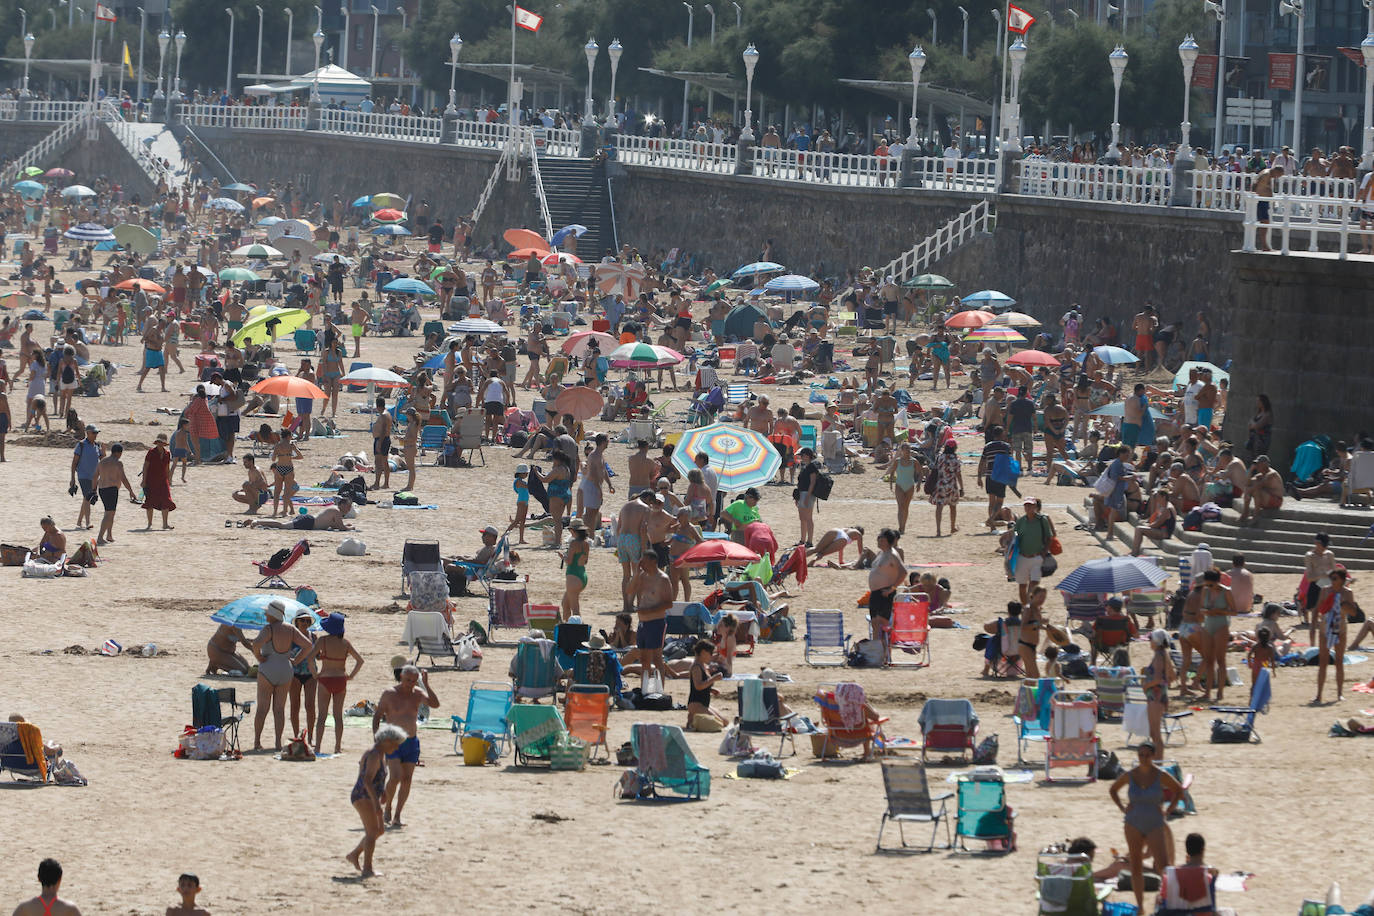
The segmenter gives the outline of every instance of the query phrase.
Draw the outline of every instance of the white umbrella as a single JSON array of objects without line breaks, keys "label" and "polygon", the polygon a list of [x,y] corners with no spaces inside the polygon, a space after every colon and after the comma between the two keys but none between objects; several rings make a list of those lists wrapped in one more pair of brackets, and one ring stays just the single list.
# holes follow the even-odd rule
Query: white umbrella
[{"label": "white umbrella", "polygon": [[339,381],[347,383],[365,383],[382,387],[409,387],[409,382],[403,377],[389,370],[378,367],[367,367],[352,371],[342,377]]},{"label": "white umbrella", "polygon": [[97,196],[96,192],[92,189],[83,185],[71,185],[61,191],[61,196],[66,197],[93,197]]},{"label": "white umbrella", "polygon": [[1026,313],[1015,311],[1007,311],[996,316],[987,324],[1011,327],[1041,327],[1041,322]]},{"label": "white umbrella", "polygon": [[448,330],[450,334],[460,335],[477,334],[506,334],[506,328],[489,320],[480,318],[468,318],[449,325]]},{"label": "white umbrella", "polygon": [[313,239],[315,228],[311,223],[303,220],[291,219],[273,225],[268,228],[268,238],[273,241],[283,236],[310,240]]},{"label": "white umbrella", "polygon": [[283,257],[282,252],[274,247],[255,243],[239,247],[230,252],[231,255],[242,257],[275,258]]}]

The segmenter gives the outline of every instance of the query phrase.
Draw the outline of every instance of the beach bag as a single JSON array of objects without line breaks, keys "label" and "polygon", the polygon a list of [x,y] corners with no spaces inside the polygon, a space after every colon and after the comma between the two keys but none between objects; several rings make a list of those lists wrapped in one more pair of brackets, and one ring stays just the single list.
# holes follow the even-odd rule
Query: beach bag
[{"label": "beach bag", "polygon": [[1065,660],[1062,664],[1062,676],[1067,679],[1092,679],[1092,674],[1087,660],[1080,655],[1076,655]]},{"label": "beach bag", "polygon": [[393,495],[392,501],[394,506],[419,506],[419,498],[414,494],[407,491],[402,491]]},{"label": "beach bag", "polygon": [[1058,560],[1051,554],[1047,553],[1041,557],[1041,574],[1042,578],[1048,578],[1057,572],[1058,568]]},{"label": "beach bag", "polygon": [[832,492],[834,483],[833,478],[829,474],[822,472],[818,472],[813,490],[814,497],[819,500],[828,500]]},{"label": "beach bag", "polygon": [[61,564],[52,563],[30,556],[23,564],[21,578],[55,578],[62,575],[63,568]]},{"label": "beach bag", "polygon": [[0,565],[9,567],[18,566],[23,566],[30,550],[26,547],[4,544],[0,544]]},{"label": "beach bag", "polygon": [[1211,743],[1249,743],[1251,735],[1251,729],[1242,723],[1233,722],[1216,719],[1211,723]]},{"label": "beach bag", "polygon": [[849,665],[853,667],[882,667],[883,661],[882,644],[876,639],[864,639],[858,641],[849,655]]},{"label": "beach bag", "polygon": [[445,570],[448,583],[448,593],[450,597],[464,597],[468,595],[467,583],[468,581],[466,569],[453,565]]},{"label": "beach bag", "polygon": [[1183,529],[1186,531],[1198,531],[1202,530],[1204,520],[1202,511],[1198,508],[1190,509],[1185,516],[1183,522]]},{"label": "beach bag", "polygon": [[972,762],[975,766],[996,764],[999,748],[998,736],[994,733],[982,740],[973,751]]},{"label": "beach bag", "polygon": [[1097,778],[1103,780],[1114,780],[1121,775],[1122,769],[1118,758],[1114,751],[1099,750],[1097,754],[1096,766]]},{"label": "beach bag", "polygon": [[771,625],[771,641],[795,641],[795,622],[790,615],[778,615]]},{"label": "beach bag", "polygon": [[1008,454],[998,454],[994,458],[990,476],[994,482],[1009,486],[1014,486],[1021,475],[1021,465]]},{"label": "beach bag", "polygon": [[730,757],[747,756],[753,754],[753,747],[750,738],[741,732],[738,725],[731,725],[725,729],[724,736],[719,747],[719,753],[724,756]]},{"label": "beach bag", "polygon": [[1116,481],[1112,480],[1105,472],[1094,481],[1093,486],[1095,492],[1104,497],[1109,497],[1115,488]]},{"label": "beach bag", "polygon": [[309,745],[303,737],[296,737],[289,740],[283,748],[280,759],[284,761],[292,761],[299,762],[316,760],[315,754]]},{"label": "beach bag", "polygon": [[342,540],[336,550],[337,555],[350,556],[361,556],[366,554],[366,546],[364,542],[356,538],[349,537]]},{"label": "beach bag", "polygon": [[265,565],[269,569],[280,569],[286,561],[291,556],[291,549],[287,548],[282,548],[273,553]]},{"label": "beach bag", "polygon": [[692,719],[692,730],[703,733],[718,733],[722,731],[724,727],[720,721],[713,716],[708,714],[697,714]]},{"label": "beach bag", "polygon": [[641,777],[637,770],[628,769],[623,771],[615,788],[615,796],[619,798],[652,798],[654,794],[652,783]]},{"label": "beach bag", "polygon": [[930,472],[926,477],[923,486],[923,492],[928,496],[934,496],[937,489],[941,463],[937,461],[933,465]]},{"label": "beach bag", "polygon": [[483,655],[476,638],[472,633],[468,632],[461,635],[453,646],[457,659],[456,670],[468,671],[479,670],[482,661]]},{"label": "beach bag", "polygon": [[570,771],[579,771],[585,769],[587,758],[587,744],[582,740],[564,733],[559,735],[550,752],[550,766],[551,770]]},{"label": "beach bag", "polygon": [[631,767],[637,765],[637,759],[634,753],[632,742],[626,742],[617,749],[615,754],[617,765],[624,767]]},{"label": "beach bag", "polygon": [[766,751],[757,751],[747,759],[740,762],[737,766],[736,775],[741,778],[781,779],[784,775],[784,769],[781,763],[775,759]]},{"label": "beach bag", "polygon": [[187,756],[194,760],[211,760],[218,759],[223,754],[225,740],[224,731],[220,727],[208,726],[199,731],[184,737],[183,742],[189,741]]}]

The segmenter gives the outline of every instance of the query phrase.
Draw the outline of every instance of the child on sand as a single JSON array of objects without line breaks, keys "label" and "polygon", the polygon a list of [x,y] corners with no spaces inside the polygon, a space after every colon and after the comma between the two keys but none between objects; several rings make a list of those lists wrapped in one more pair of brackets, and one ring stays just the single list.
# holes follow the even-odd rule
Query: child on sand
[{"label": "child on sand", "polygon": [[510,524],[507,530],[518,529],[519,537],[517,544],[526,544],[525,526],[530,495],[528,482],[529,466],[522,463],[516,467],[513,487],[517,501],[515,516],[510,520]]},{"label": "child on sand", "polygon": [[257,469],[254,456],[250,455],[244,455],[242,461],[245,469],[249,475],[241,489],[231,495],[234,500],[247,506],[245,514],[255,515],[261,506],[265,504],[270,497],[271,489],[261,471]]},{"label": "child on sand", "polygon": [[180,478],[182,482],[186,482],[186,471],[189,457],[194,456],[199,464],[197,444],[190,433],[188,418],[183,417],[178,420],[178,426],[171,439],[172,473],[176,472],[179,463],[180,469]]},{"label": "child on sand", "polygon": [[209,916],[209,912],[197,906],[195,899],[201,889],[199,879],[195,874],[183,873],[178,877],[177,889],[182,901],[180,905],[166,908],[166,916]]}]

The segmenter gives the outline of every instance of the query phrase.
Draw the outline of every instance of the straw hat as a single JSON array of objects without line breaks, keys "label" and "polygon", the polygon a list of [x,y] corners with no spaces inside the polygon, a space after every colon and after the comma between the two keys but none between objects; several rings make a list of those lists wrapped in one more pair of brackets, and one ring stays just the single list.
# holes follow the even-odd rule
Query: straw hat
[{"label": "straw hat", "polygon": [[265,615],[268,620],[273,621],[280,622],[284,621],[286,607],[283,601],[277,600],[270,601],[265,611]]}]

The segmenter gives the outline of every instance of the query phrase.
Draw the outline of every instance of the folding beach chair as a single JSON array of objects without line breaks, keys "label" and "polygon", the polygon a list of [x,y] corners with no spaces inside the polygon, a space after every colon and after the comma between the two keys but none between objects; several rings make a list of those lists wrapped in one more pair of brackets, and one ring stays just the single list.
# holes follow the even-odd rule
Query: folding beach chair
[{"label": "folding beach chair", "polygon": [[417,570],[410,572],[409,585],[410,600],[407,607],[407,612],[418,612],[435,613],[442,616],[451,629],[455,607],[449,597],[449,587],[447,574],[441,570]]},{"label": "folding beach chair", "polygon": [[929,643],[929,598],[923,594],[900,592],[894,597],[890,637],[891,656],[890,664],[920,668],[929,666],[931,662]]},{"label": "folding beach chair", "polygon": [[1131,618],[1124,615],[1120,617],[1100,617],[1095,620],[1090,641],[1090,665],[1094,665],[1099,654],[1108,661],[1114,663],[1117,650],[1125,649],[1128,658],[1130,641],[1137,630]]},{"label": "folding beach chair", "polygon": [[[12,780],[28,782],[32,781],[43,782],[48,781],[46,761],[42,749],[42,738],[37,728],[26,723],[0,722],[0,771],[8,771]],[[29,740],[30,750],[26,753],[24,741],[21,737],[21,726],[28,726],[26,730],[31,736]]]},{"label": "folding beach chair", "polygon": [[1065,594],[1064,598],[1068,619],[1070,626],[1083,623],[1095,623],[1105,612],[1104,598],[1098,594],[1083,594],[1073,595]]},{"label": "folding beach chair", "polygon": [[455,755],[459,752],[461,739],[468,734],[484,734],[494,736],[498,756],[504,754],[508,744],[508,714],[514,703],[514,691],[508,684],[497,682],[479,682],[472,683],[470,687],[466,717],[451,716]]},{"label": "folding beach chair", "polygon": [[481,659],[473,659],[471,653],[465,655],[462,646],[465,635],[454,641],[446,631],[433,636],[417,636],[411,641],[416,653],[412,663],[418,666],[421,656],[426,656],[429,660],[428,667],[432,669],[446,667],[455,670],[473,670]]},{"label": "folding beach chair", "polygon": [[[881,840],[887,821],[892,820],[898,825],[902,848],[906,848],[903,825],[907,822],[931,824],[932,835],[927,852],[934,850],[939,826],[943,822],[946,829],[946,844],[940,848],[949,849],[952,845],[946,801],[956,794],[947,790],[933,797],[930,792],[925,766],[922,762],[885,760],[881,764],[886,800],[886,806],[881,822],[876,851],[882,852]],[[933,805],[939,801],[938,809]]]},{"label": "folding beach chair", "polygon": [[1183,772],[1181,764],[1177,761],[1171,760],[1159,760],[1157,766],[1162,770],[1172,775],[1183,791],[1182,797],[1173,800],[1165,811],[1166,817],[1179,817],[1197,813],[1197,809],[1190,790],[1194,780],[1193,774]]},{"label": "folding beach chair", "polygon": [[408,539],[404,542],[401,560],[402,594],[408,594],[411,573],[418,571],[429,571],[444,572],[438,540],[418,540]]},{"label": "folding beach chair", "polygon": [[488,588],[488,632],[493,635],[498,628],[517,630],[523,633],[528,631],[529,625],[528,611],[529,605],[526,587],[522,584],[492,583]]},{"label": "folding beach chair", "polygon": [[[1040,916],[1096,916],[1099,912],[1099,897],[1093,880],[1091,859],[1083,854],[1041,852],[1037,857],[1036,874]],[[1103,897],[1110,893],[1109,889],[1103,892]]]},{"label": "folding beach chair", "polygon": [[[1142,631],[1154,629],[1156,618],[1167,619],[1169,607],[1169,593],[1164,587],[1140,590],[1129,594],[1125,611],[1135,622],[1138,629]],[[1145,618],[1143,624],[1141,618]]]},{"label": "folding beach chair", "polygon": [[748,401],[751,397],[750,387],[748,383],[731,383],[726,386],[725,393],[727,403],[736,404],[740,404]]},{"label": "folding beach chair", "polygon": [[225,735],[227,750],[239,750],[239,728],[244,719],[250,714],[254,700],[249,700],[239,703],[236,696],[236,687],[215,688],[216,698],[220,708],[219,723]]},{"label": "folding beach chair", "polygon": [[682,796],[688,800],[702,800],[710,795],[710,771],[699,765],[680,727],[648,723],[635,723],[631,730],[632,748],[638,761],[636,770],[641,780],[655,789],[663,789]]},{"label": "folding beach chair", "polygon": [[[1139,674],[1127,676],[1124,694],[1124,702],[1121,721],[1128,745],[1134,745],[1133,737],[1138,736],[1141,740],[1150,737],[1148,705]],[[1193,716],[1192,710],[1186,709],[1178,712],[1165,713],[1161,720],[1161,733],[1166,745],[1172,744],[1177,735],[1180,744],[1186,744],[1187,738],[1184,719]]]},{"label": "folding beach chair", "polygon": [[1007,803],[1004,780],[999,772],[984,772],[977,769],[957,779],[957,818],[955,831],[957,848],[968,851],[966,840],[984,841],[987,852],[1012,852],[1015,848],[1014,813]]},{"label": "folding beach chair", "polygon": [[616,652],[610,649],[593,650],[589,649],[580,649],[573,658],[573,685],[599,685],[607,687],[613,698],[619,697],[623,690],[623,670]]},{"label": "folding beach chair", "polygon": [[1262,740],[1255,726],[1256,715],[1267,713],[1270,702],[1272,688],[1269,669],[1263,667],[1254,681],[1248,706],[1210,706],[1209,710],[1222,714],[1223,718],[1213,721],[1227,721],[1245,728],[1250,739],[1259,744]]},{"label": "folding beach chair", "polygon": [[608,728],[608,719],[612,701],[609,689],[602,685],[573,685],[565,694],[564,720],[569,735],[586,743],[590,759],[595,757],[598,748],[609,757],[606,735]]},{"label": "folding beach chair", "polygon": [[792,745],[792,756],[796,754],[795,740],[790,726],[797,713],[790,713],[784,717],[780,713],[780,703],[776,686],[766,686],[761,679],[751,677],[740,681],[737,694],[740,733],[753,737],[779,738],[778,756],[782,756],[782,749],[790,741]]},{"label": "folding beach chair", "polygon": [[924,704],[919,719],[923,739],[921,753],[922,762],[926,761],[931,752],[943,754],[958,754],[962,762],[965,754],[972,755],[979,726],[979,719],[968,699],[929,699]]},{"label": "folding beach chair", "polygon": [[484,419],[482,414],[475,411],[471,411],[461,416],[457,430],[459,457],[467,461],[470,466],[473,462],[474,453],[481,457],[482,465],[486,465],[484,453],[482,447],[483,443],[482,436],[484,429]]},{"label": "folding beach chair", "polygon": [[1031,742],[1042,742],[1048,740],[1050,725],[1050,704],[1057,690],[1055,679],[1024,679],[1016,697],[1013,713],[1013,722],[1017,729],[1018,762],[1024,763],[1024,751]]},{"label": "folding beach chair", "polygon": [[1085,780],[1095,782],[1097,778],[1097,763],[1100,740],[1095,733],[1098,713],[1096,700],[1087,694],[1071,699],[1062,694],[1051,698],[1050,734],[1046,740],[1045,782],[1054,782],[1053,768],[1086,765],[1088,774]]},{"label": "folding beach chair", "polygon": [[844,623],[842,611],[838,609],[815,609],[806,611],[806,631],[804,635],[804,661],[809,665],[846,665],[851,635],[844,633]]},{"label": "folding beach chair", "polygon": [[253,561],[253,565],[263,578],[253,587],[260,588],[275,588],[293,590],[293,586],[289,585],[284,578],[284,574],[292,569],[301,558],[309,553],[309,541],[303,539],[293,546],[285,558],[274,565],[271,560],[261,562]]},{"label": "folding beach chair", "polygon": [[[851,681],[839,684],[818,686],[817,693],[813,698],[819,708],[825,735],[820,756],[823,760],[829,751],[840,748],[861,746],[873,742],[882,737],[882,724],[890,720],[887,716],[875,720],[869,720],[864,712],[865,694],[861,686]],[[840,699],[846,699],[842,710]]]},{"label": "folding beach chair", "polygon": [[448,434],[448,427],[438,424],[430,424],[422,428],[419,445],[422,453],[426,453],[430,450],[439,450],[441,460],[445,441]]},{"label": "folding beach chair", "polygon": [[530,630],[539,632],[544,638],[552,639],[561,615],[560,606],[552,604],[536,604],[530,603],[527,609],[528,626]]},{"label": "folding beach chair", "polygon": [[535,762],[550,763],[554,746],[562,735],[566,734],[564,723],[557,707],[534,704],[518,704],[510,707],[507,713],[516,766],[528,766]]},{"label": "folding beach chair", "polygon": [[552,640],[523,637],[517,646],[515,655],[510,665],[510,672],[516,697],[536,702],[542,697],[551,697],[556,704],[563,669],[559,668],[555,655]]},{"label": "folding beach chair", "polygon": [[555,625],[553,629],[552,637],[555,643],[559,665],[566,670],[573,670],[576,654],[583,649],[582,644],[590,638],[591,628],[590,624],[562,622]]},{"label": "folding beach chair", "polygon": [[1095,680],[1095,694],[1097,698],[1099,719],[1105,720],[1111,717],[1120,718],[1124,712],[1126,686],[1128,679],[1136,675],[1135,669],[1130,667],[1110,667],[1096,666],[1089,669]]},{"label": "folding beach chair", "polygon": [[814,453],[818,450],[818,431],[816,426],[812,424],[803,424],[801,427],[801,432],[799,444],[800,448],[809,448]]},{"label": "folding beach chair", "polygon": [[296,349],[298,353],[315,353],[318,349],[317,331],[312,329],[298,329],[293,333],[293,338]]},{"label": "folding beach chair", "polygon": [[1205,865],[1167,866],[1161,881],[1156,916],[1213,916],[1217,913],[1215,895],[1215,880]]}]

